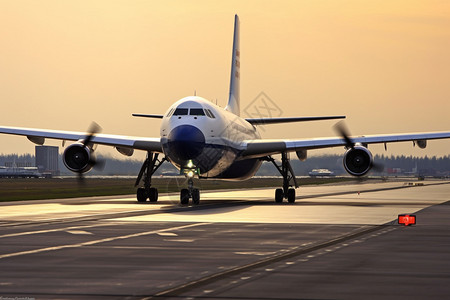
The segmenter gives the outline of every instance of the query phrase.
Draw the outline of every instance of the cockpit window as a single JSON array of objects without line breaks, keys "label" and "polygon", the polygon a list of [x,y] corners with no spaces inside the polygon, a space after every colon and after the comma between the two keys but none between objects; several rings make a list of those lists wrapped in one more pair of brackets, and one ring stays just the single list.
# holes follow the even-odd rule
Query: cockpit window
[{"label": "cockpit window", "polygon": [[210,109],[205,109],[205,112],[207,116],[211,118],[215,118],[214,114],[212,113]]},{"label": "cockpit window", "polygon": [[188,108],[177,108],[173,114],[174,115],[188,115]]},{"label": "cockpit window", "polygon": [[167,114],[166,117],[170,117],[173,113],[175,109],[176,108],[172,108]]},{"label": "cockpit window", "polygon": [[210,118],[215,118],[214,114],[212,113],[210,109],[196,108],[175,108],[171,110],[170,110],[167,115],[168,117],[173,116],[191,115],[192,116],[207,116]]},{"label": "cockpit window", "polygon": [[191,108],[190,111],[190,115],[195,115],[197,116],[201,115],[205,115],[205,111],[204,113],[203,109],[199,108]]}]

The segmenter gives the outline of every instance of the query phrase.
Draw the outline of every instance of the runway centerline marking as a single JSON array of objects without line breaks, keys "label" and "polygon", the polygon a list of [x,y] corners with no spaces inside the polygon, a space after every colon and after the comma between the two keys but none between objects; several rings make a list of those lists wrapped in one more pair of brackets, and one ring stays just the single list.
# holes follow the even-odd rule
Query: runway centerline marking
[{"label": "runway centerline marking", "polygon": [[86,246],[90,246],[102,243],[120,240],[149,235],[156,234],[163,232],[183,229],[212,224],[210,223],[197,223],[193,224],[186,225],[173,227],[162,229],[131,234],[113,237],[106,238],[80,243],[63,245],[44,248],[19,252],[11,253],[0,255],[0,259],[39,253],[53,251],[70,248],[77,248]]},{"label": "runway centerline marking", "polygon": [[93,233],[81,230],[67,230],[69,231],[65,231],[65,232],[76,235],[93,235]]},{"label": "runway centerline marking", "polygon": [[47,233],[53,232],[64,231],[72,231],[78,229],[90,228],[95,227],[103,226],[107,226],[107,224],[94,224],[94,225],[74,226],[62,228],[58,228],[45,230],[31,231],[25,232],[21,232],[8,234],[0,235],[0,238],[16,237],[17,236],[29,235]]}]

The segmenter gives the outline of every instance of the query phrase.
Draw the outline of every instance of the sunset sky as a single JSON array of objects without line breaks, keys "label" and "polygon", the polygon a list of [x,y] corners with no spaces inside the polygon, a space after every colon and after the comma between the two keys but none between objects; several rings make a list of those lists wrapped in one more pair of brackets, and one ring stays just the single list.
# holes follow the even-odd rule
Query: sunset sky
[{"label": "sunset sky", "polygon": [[[195,93],[225,107],[228,95],[234,14],[238,14],[241,22],[241,107],[248,107],[262,91],[280,108],[282,117],[299,116],[346,115],[348,125],[353,135],[439,131],[450,131],[450,1],[335,1],[60,1],[0,1],[0,97],[1,111],[0,126],[14,126],[84,131],[93,120],[101,125],[104,133],[158,137],[160,120],[132,118],[131,113],[163,114],[175,100]],[[334,136],[333,121],[316,122],[266,126],[262,133],[265,138],[298,138]],[[450,141],[430,141],[426,150],[413,148],[411,143],[389,144],[387,153],[381,144],[370,147],[374,153],[392,155],[450,155]],[[0,153],[34,153],[34,145],[24,137],[0,135]],[[311,154],[343,153],[343,149],[318,151]],[[99,147],[99,151],[121,156],[109,147]],[[49,145],[61,145],[53,140]]]}]

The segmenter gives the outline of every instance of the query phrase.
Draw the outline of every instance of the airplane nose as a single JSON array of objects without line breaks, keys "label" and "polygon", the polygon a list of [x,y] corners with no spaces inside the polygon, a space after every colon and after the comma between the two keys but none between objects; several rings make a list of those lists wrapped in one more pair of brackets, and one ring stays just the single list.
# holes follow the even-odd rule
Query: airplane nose
[{"label": "airplane nose", "polygon": [[184,161],[195,158],[200,155],[203,150],[205,146],[205,137],[201,131],[197,127],[189,125],[183,125],[173,128],[168,137],[168,148],[169,156],[177,161]]}]

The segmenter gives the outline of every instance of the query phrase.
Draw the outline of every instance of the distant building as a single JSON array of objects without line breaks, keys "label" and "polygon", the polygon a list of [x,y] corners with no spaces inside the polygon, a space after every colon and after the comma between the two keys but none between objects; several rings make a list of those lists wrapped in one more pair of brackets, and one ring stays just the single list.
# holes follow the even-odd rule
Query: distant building
[{"label": "distant building", "polygon": [[19,162],[13,161],[15,162],[5,162],[5,167],[11,167],[9,168],[15,167],[19,168],[30,167],[34,167],[34,165],[30,162],[24,161],[26,162]]},{"label": "distant building", "polygon": [[41,174],[48,175],[57,176],[60,174],[59,167],[59,147],[55,146],[35,146],[35,164]]},{"label": "distant building", "polygon": [[38,171],[36,167],[6,167],[0,166],[0,178],[38,178],[42,176]]}]

